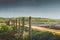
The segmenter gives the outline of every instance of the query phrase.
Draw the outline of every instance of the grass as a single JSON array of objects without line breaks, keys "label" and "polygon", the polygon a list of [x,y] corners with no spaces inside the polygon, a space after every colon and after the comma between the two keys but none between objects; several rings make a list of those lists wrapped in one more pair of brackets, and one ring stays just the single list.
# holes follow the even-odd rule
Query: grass
[{"label": "grass", "polygon": [[[51,31],[47,31],[45,28],[44,29],[42,27],[40,28],[40,27],[38,27],[37,28],[35,26],[32,26],[32,40],[60,40],[60,35],[56,33],[54,33],[53,32],[51,33]],[[26,35],[25,35],[26,40],[29,40],[29,34],[28,34],[28,31],[29,30],[27,26],[25,30],[26,31]],[[49,30],[49,29],[48,29]],[[52,34],[53,33],[53,34]]]},{"label": "grass", "polygon": [[[32,26],[32,32],[31,33],[32,33],[32,40],[60,40],[60,36],[59,35],[56,35],[56,34],[54,35],[54,34],[52,34],[53,32],[51,33],[52,30],[54,30],[54,29],[44,28],[44,27],[36,27],[36,26]],[[8,32],[7,33],[4,33],[5,30],[8,30],[8,28],[7,27],[11,27],[6,25],[0,25],[2,27],[2,29],[7,28],[7,29],[4,30],[2,33],[4,33],[4,35],[3,35],[2,36],[0,35],[0,37],[3,37],[1,39],[3,38],[4,40],[22,40],[22,25],[20,30],[21,30],[20,33],[15,33],[15,31],[14,32],[12,32],[13,30],[11,31],[9,30],[9,33]],[[29,32],[29,29],[28,26],[25,26],[24,40],[29,40],[29,33],[28,32]],[[18,27],[18,29],[20,28]],[[55,30],[56,32],[57,30]],[[51,31],[48,30],[51,30]],[[12,28],[13,28],[13,27]],[[17,31],[17,30],[16,30]],[[48,31],[48,32],[47,31]],[[15,34],[14,33],[15,33]]]},{"label": "grass", "polygon": [[[42,27],[32,26],[32,29],[44,32],[50,32],[54,34],[60,35],[60,30],[52,29]],[[28,27],[28,26],[27,25],[27,27]]]}]

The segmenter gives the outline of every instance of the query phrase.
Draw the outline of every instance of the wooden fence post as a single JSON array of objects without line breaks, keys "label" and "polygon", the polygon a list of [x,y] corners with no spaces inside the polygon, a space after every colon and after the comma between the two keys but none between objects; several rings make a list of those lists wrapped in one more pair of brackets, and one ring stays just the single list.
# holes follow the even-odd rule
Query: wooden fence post
[{"label": "wooden fence post", "polygon": [[29,40],[32,40],[32,35],[31,24],[31,17],[29,17]]},{"label": "wooden fence post", "polygon": [[21,29],[20,22],[20,18],[19,20],[19,34]]},{"label": "wooden fence post", "polygon": [[10,26],[11,24],[10,23],[11,19],[10,19],[5,23]]},{"label": "wooden fence post", "polygon": [[17,29],[17,18],[16,20],[16,31]]},{"label": "wooden fence post", "polygon": [[11,24],[11,19],[9,19],[9,27]]},{"label": "wooden fence post", "polygon": [[16,30],[15,23],[15,19],[13,24],[14,30]]},{"label": "wooden fence post", "polygon": [[25,18],[23,16],[22,21],[22,40],[26,39],[24,38],[25,30],[24,26],[25,22],[24,20]]},{"label": "wooden fence post", "polygon": [[[18,25],[18,20],[16,18],[16,25],[17,35],[18,33],[18,28],[17,23]],[[18,36],[17,39],[15,40],[18,40]]]}]

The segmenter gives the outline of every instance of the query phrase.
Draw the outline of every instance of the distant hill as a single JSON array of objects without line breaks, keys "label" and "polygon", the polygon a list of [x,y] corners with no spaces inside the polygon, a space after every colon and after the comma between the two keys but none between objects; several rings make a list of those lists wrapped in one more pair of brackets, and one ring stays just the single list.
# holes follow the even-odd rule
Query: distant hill
[{"label": "distant hill", "polygon": [[[42,18],[32,17],[32,22],[60,22],[60,19],[56,19],[46,18]],[[0,22],[4,22],[9,20],[10,19],[14,20],[19,19],[23,20],[22,19],[22,17],[19,17],[7,18],[0,17]],[[25,17],[25,21],[28,21],[28,17]]]}]

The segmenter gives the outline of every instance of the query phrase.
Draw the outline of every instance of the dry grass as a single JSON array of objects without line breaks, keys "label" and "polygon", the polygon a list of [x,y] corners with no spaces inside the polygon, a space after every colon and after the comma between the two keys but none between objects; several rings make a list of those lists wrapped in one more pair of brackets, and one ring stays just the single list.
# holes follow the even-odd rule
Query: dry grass
[{"label": "dry grass", "polygon": [[50,32],[54,34],[60,35],[60,30],[52,29],[41,27],[32,26],[32,29],[45,32],[46,31]]}]

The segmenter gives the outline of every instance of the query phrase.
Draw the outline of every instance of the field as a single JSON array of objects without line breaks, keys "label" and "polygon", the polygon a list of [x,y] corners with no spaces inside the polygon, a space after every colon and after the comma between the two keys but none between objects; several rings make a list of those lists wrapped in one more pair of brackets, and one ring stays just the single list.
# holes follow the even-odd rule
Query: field
[{"label": "field", "polygon": [[[1,20],[0,20],[0,40],[29,40],[29,27],[27,25],[24,25],[24,21],[26,22],[28,22],[28,18],[26,17],[26,19],[23,21],[23,23],[22,23],[22,18],[20,18],[21,20],[19,21],[19,19],[16,20],[16,18],[11,18],[12,24],[11,25],[7,21],[10,21],[8,20],[9,18],[1,18]],[[52,29],[48,27],[48,28],[45,28],[45,27],[40,27],[40,26],[31,26],[31,28],[32,30],[31,30],[32,35],[31,35],[32,36],[32,40],[60,40],[60,30]],[[54,21],[54,20],[51,19],[47,19],[47,18],[32,18],[32,20],[31,19],[32,23],[43,23],[43,24],[47,24],[48,22],[49,24],[54,24],[55,23],[56,24],[56,23],[59,24],[60,23],[55,20],[55,22],[51,22]],[[19,26],[19,25],[17,25],[17,23],[20,24],[19,22],[21,22],[22,23],[22,25]],[[4,19],[4,20],[3,20]],[[49,20],[49,21],[48,20]],[[14,22],[15,21],[15,22]],[[7,22],[7,23],[6,23]],[[14,24],[13,24],[14,23]],[[53,27],[53,26],[52,27]],[[24,39],[23,39],[24,38]]]},{"label": "field", "polygon": [[60,35],[60,30],[53,29],[41,27],[32,26],[32,29],[45,32],[48,31],[46,32],[50,32],[54,34]]},{"label": "field", "polygon": [[[47,28],[41,27],[32,26],[32,32],[31,30],[32,36],[32,40],[60,40],[60,30],[51,29]],[[17,33],[17,31],[14,31],[13,27],[10,26],[10,27],[7,25],[3,24],[1,25],[0,26],[0,38],[1,40],[5,40],[5,39],[8,40],[6,39],[11,40],[20,40],[21,39],[22,40],[22,31],[21,33],[22,29],[20,31],[20,33]],[[29,30],[28,26],[25,26],[25,30],[24,37],[25,40],[29,40],[29,33],[28,35]],[[22,28],[22,26],[20,27]],[[1,39],[2,37],[3,39]],[[3,29],[3,30],[2,31],[2,29]]]}]

